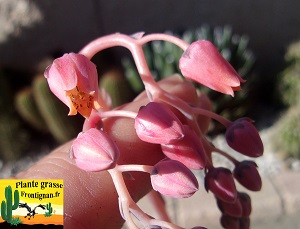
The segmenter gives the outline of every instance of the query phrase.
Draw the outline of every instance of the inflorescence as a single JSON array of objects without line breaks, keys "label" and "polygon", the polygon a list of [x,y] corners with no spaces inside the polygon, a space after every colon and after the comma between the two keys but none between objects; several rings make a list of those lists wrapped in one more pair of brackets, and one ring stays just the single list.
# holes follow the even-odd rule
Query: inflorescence
[{"label": "inflorescence", "polygon": [[[249,118],[242,118],[235,121],[230,121],[212,112],[210,101],[206,95],[197,90],[190,81],[194,81],[222,93],[234,96],[234,91],[240,90],[243,80],[217,50],[210,41],[200,40],[189,44],[171,35],[163,34],[152,34],[144,36],[144,32],[129,36],[118,33],[98,38],[87,45],[78,53],[70,53],[58,58],[46,69],[45,74],[51,91],[64,103],[69,107],[69,116],[79,113],[86,118],[82,131],[74,141],[71,149],[72,157],[79,168],[89,172],[109,171],[119,197],[119,210],[129,228],[162,228],[183,229],[171,222],[161,207],[161,198],[156,198],[157,209],[161,216],[160,220],[153,218],[140,209],[130,195],[124,180],[124,173],[129,174],[134,171],[148,173],[154,193],[175,198],[187,198],[193,195],[199,188],[198,182],[192,170],[202,170],[204,175],[204,188],[214,194],[218,206],[222,214],[220,222],[224,228],[250,228],[251,199],[248,194],[236,190],[235,180],[251,191],[259,191],[263,185],[255,162],[247,160],[239,161],[213,145],[206,135],[212,118],[226,127],[225,139],[231,148],[244,155],[255,158],[263,155],[263,145],[258,132]],[[140,97],[145,97],[147,102],[136,112],[120,109],[111,110],[108,97],[98,90],[98,76],[96,67],[90,60],[96,53],[115,46],[122,46],[130,50],[136,65],[137,69],[145,87],[145,91]],[[127,164],[119,164],[120,152],[116,143],[112,140],[103,123],[108,119],[113,117],[124,117],[134,120],[132,127],[140,140],[152,144],[159,144],[165,158],[153,165]],[[164,90],[163,82],[155,82],[148,67],[142,47],[146,43],[155,40],[162,40],[170,42],[182,48],[183,52],[179,64],[184,80],[177,75],[170,76],[175,89]],[[218,153],[226,157],[233,163],[234,167],[232,171],[227,168],[215,167],[212,160],[212,153]],[[187,95],[180,95],[175,91],[178,85],[188,86],[190,90]],[[192,102],[189,97],[196,98]],[[204,227],[193,227],[199,229]]]}]

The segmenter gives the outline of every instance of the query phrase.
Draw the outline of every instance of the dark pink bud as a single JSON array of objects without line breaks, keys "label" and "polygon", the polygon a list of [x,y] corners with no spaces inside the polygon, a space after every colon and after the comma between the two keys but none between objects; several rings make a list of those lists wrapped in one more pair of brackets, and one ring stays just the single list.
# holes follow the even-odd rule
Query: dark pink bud
[{"label": "dark pink bud", "polygon": [[225,136],[227,142],[230,147],[239,152],[247,156],[252,157],[258,157],[262,155],[264,150],[263,144],[258,132],[252,123],[251,119],[246,118],[242,118],[235,121],[227,128]]},{"label": "dark pink bud", "polygon": [[252,191],[260,191],[262,186],[262,181],[260,176],[258,172],[256,163],[252,161],[244,161],[237,163],[233,172],[235,179],[242,185],[248,189]]},{"label": "dark pink bud", "polygon": [[217,203],[218,207],[223,214],[229,215],[235,217],[241,217],[242,215],[242,206],[240,200],[239,201],[238,197],[234,203],[228,203],[223,201],[219,199],[217,199]]},{"label": "dark pink bud", "polygon": [[78,136],[73,142],[72,147],[72,152],[77,166],[82,169],[86,171],[91,171],[93,172],[106,170],[115,167],[117,161],[119,157],[119,151],[115,143],[111,139],[108,134],[100,130],[92,128],[85,132],[81,132]]},{"label": "dark pink bud", "polygon": [[170,109],[164,105],[160,103],[154,102],[150,102],[145,106],[140,109],[135,120],[135,126],[136,132],[139,138],[144,141],[151,143],[164,144],[170,144],[175,142],[183,138],[184,134],[183,133],[183,127],[180,121]]},{"label": "dark pink bud", "polygon": [[192,169],[199,170],[204,168],[206,164],[206,158],[205,151],[199,137],[196,134],[189,126],[185,125],[184,126],[184,134],[185,132],[184,138],[172,144],[166,145],[162,145],[162,150],[165,155],[170,159],[179,161],[189,168]]},{"label": "dark pink bud", "polygon": [[215,194],[216,198],[217,198],[225,202],[232,203],[236,201],[237,196],[237,192],[236,188],[232,174],[230,170],[226,168],[218,167],[220,168],[213,168],[209,169],[209,170],[205,177],[205,188],[207,191],[209,190]]},{"label": "dark pink bud", "polygon": [[243,217],[239,219],[240,223],[240,225],[239,229],[250,229],[250,218],[248,217]]},{"label": "dark pink bud", "polygon": [[240,229],[240,223],[239,218],[234,217],[227,215],[223,214],[221,217],[220,221],[222,226],[227,229]]},{"label": "dark pink bud", "polygon": [[242,216],[245,217],[249,217],[251,213],[252,209],[251,203],[251,199],[249,195],[247,193],[243,193],[239,192],[238,195],[238,199],[239,197],[242,207]]},{"label": "dark pink bud", "polygon": [[216,47],[209,41],[203,40],[199,40],[191,44],[183,54],[179,62],[179,67],[184,77],[190,79],[222,93],[228,94],[234,96],[234,90],[240,90],[240,83],[244,81],[237,73],[231,65],[222,56],[218,51]]},{"label": "dark pink bud", "polygon": [[153,168],[151,174],[151,182],[153,189],[157,191],[166,196],[170,196],[176,198],[186,198],[192,196],[198,189],[198,183],[196,178],[194,175],[185,165],[178,161],[172,160],[166,159],[168,160],[163,160],[157,163]]}]

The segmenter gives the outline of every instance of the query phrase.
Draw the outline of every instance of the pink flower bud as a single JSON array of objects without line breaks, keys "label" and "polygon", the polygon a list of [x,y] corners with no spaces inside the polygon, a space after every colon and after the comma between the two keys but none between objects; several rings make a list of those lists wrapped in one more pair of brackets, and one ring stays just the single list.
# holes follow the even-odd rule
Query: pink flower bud
[{"label": "pink flower bud", "polygon": [[164,144],[168,144],[173,143],[179,140],[184,137],[183,131],[183,127],[180,121],[171,110],[164,105],[160,103],[154,102],[150,102],[145,107],[141,107],[135,119],[135,126],[136,132],[139,138],[144,141],[151,143]]},{"label": "pink flower bud", "polygon": [[260,176],[258,172],[256,163],[252,161],[242,161],[237,164],[233,172],[235,178],[238,182],[249,190],[254,191],[260,191],[262,186],[262,181]]},{"label": "pink flower bud", "polygon": [[240,90],[240,82],[245,82],[237,73],[234,69],[222,56],[218,51],[216,47],[209,41],[203,40],[199,40],[191,44],[183,54],[179,62],[179,67],[184,77],[190,79],[219,92],[227,94],[234,96],[234,90]]},{"label": "pink flower bud", "polygon": [[238,199],[239,197],[242,207],[242,216],[245,217],[249,217],[251,213],[252,210],[251,199],[249,195],[247,193],[239,192],[238,195]]},{"label": "pink flower bud", "polygon": [[215,194],[216,198],[217,198],[225,202],[232,203],[236,201],[237,196],[237,192],[236,188],[232,174],[230,170],[226,168],[218,167],[220,168],[215,168],[209,169],[209,170],[205,177],[205,188],[207,191],[209,190]]},{"label": "pink flower bud", "polygon": [[157,163],[153,168],[151,174],[151,182],[153,189],[159,192],[164,195],[169,196],[176,198],[186,198],[192,196],[198,189],[198,183],[196,178],[192,172],[184,165],[180,161],[170,160],[166,159],[168,160],[163,160]]},{"label": "pink flower bud", "polygon": [[68,115],[74,115],[78,112],[86,118],[89,116],[94,106],[94,102],[98,97],[98,76],[97,72],[96,67],[88,58],[80,54],[71,53],[69,54],[65,54],[61,57],[54,60],[54,61],[51,65],[47,67],[44,74],[47,79],[50,89],[60,100],[68,106],[70,110]]},{"label": "pink flower bud", "polygon": [[227,142],[229,146],[240,153],[250,157],[258,157],[262,155],[264,150],[263,144],[258,132],[252,123],[251,119],[246,118],[242,118],[235,121],[227,128],[225,136]]},{"label": "pink flower bud", "polygon": [[199,137],[196,134],[189,126],[185,125],[184,126],[184,134],[185,132],[184,138],[172,144],[166,145],[162,145],[161,147],[163,152],[168,158],[179,161],[189,168],[192,169],[199,170],[204,168],[206,164],[206,158],[205,151]]},{"label": "pink flower bud", "polygon": [[228,203],[221,200],[217,199],[217,203],[218,207],[223,214],[229,215],[235,217],[241,217],[242,215],[242,205],[238,197],[234,203]]},{"label": "pink flower bud", "polygon": [[227,229],[240,229],[240,223],[239,218],[234,217],[227,215],[223,214],[221,217],[220,221],[222,226]]},{"label": "pink flower bud", "polygon": [[91,128],[85,132],[81,132],[78,136],[73,142],[72,147],[72,152],[77,166],[82,169],[86,171],[91,171],[93,172],[107,170],[115,167],[117,161],[119,157],[119,151],[116,145],[111,139],[108,134],[102,131],[95,128]]}]

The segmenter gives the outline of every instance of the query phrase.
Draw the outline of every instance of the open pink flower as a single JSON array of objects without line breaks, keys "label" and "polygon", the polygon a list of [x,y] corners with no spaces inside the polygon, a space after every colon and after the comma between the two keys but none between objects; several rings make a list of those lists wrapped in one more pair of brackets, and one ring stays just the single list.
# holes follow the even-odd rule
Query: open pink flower
[{"label": "open pink flower", "polygon": [[246,81],[241,78],[230,64],[222,56],[218,51],[216,47],[209,41],[205,40],[200,40],[192,43],[185,51],[180,59],[179,63],[179,67],[184,77],[190,79],[217,91],[234,96],[234,90],[240,90],[240,83]]},{"label": "open pink flower", "polygon": [[82,169],[86,171],[94,172],[101,171],[109,169],[114,168],[116,164],[119,157],[119,151],[117,147],[111,138],[103,131],[99,130],[95,128],[92,128],[84,132],[79,133],[78,137],[73,141],[72,148],[72,153],[75,160],[77,166]]},{"label": "open pink flower", "polygon": [[98,97],[98,76],[97,72],[96,67],[88,58],[83,55],[74,53],[68,53],[70,54],[65,54],[61,57],[54,60],[54,61],[51,65],[47,67],[44,74],[48,82],[51,91],[64,103],[70,108],[69,115],[74,115],[78,112],[86,118],[88,118],[94,106],[94,102]]}]

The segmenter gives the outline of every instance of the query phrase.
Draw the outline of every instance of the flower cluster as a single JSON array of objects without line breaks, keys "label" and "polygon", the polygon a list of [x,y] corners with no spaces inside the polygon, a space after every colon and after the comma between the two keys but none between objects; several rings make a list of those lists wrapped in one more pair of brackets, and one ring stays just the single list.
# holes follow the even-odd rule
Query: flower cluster
[{"label": "flower cluster", "polygon": [[[45,70],[45,76],[53,93],[70,108],[69,115],[73,115],[78,112],[86,118],[82,131],[74,141],[71,149],[73,158],[77,166],[85,171],[98,172],[106,170],[110,173],[119,197],[120,213],[130,228],[156,228],[167,228],[178,229],[183,228],[172,223],[167,219],[156,219],[146,214],[138,207],[129,194],[122,173],[135,171],[148,173],[154,193],[177,198],[187,198],[193,195],[199,188],[198,180],[192,170],[202,170],[204,175],[204,188],[214,194],[218,206],[222,214],[220,222],[224,228],[250,228],[251,199],[248,194],[240,192],[236,189],[236,181],[251,191],[259,191],[263,185],[255,163],[251,161],[238,161],[227,153],[213,146],[206,136],[211,119],[218,121],[226,127],[225,139],[231,148],[244,155],[255,158],[263,155],[263,145],[258,133],[253,125],[253,121],[247,118],[242,118],[232,122],[212,112],[209,99],[203,94],[195,89],[189,80],[195,81],[219,92],[234,96],[234,91],[240,90],[243,80],[210,42],[202,40],[189,44],[173,36],[164,34],[153,34],[145,36],[142,32],[129,36],[118,34],[114,34],[99,38],[91,42],[77,54],[71,53],[57,59]],[[98,90],[98,79],[96,67],[90,60],[96,53],[114,46],[122,46],[128,48],[132,54],[145,87],[145,92],[142,96],[147,97],[147,103],[136,112],[120,109],[111,110],[107,97],[102,95]],[[153,165],[123,164],[119,162],[120,152],[117,145],[111,138],[103,122],[112,117],[125,117],[134,120],[134,129],[139,139],[147,143],[159,145],[165,158]],[[158,83],[154,81],[145,59],[142,48],[143,44],[154,40],[163,40],[171,42],[183,49],[183,53],[178,65],[185,80],[174,80],[174,86],[172,90],[166,90]],[[233,171],[222,167],[215,167],[212,160],[212,153],[218,153],[228,158],[234,165]],[[192,90],[187,94],[175,93],[177,85],[187,85]],[[139,225],[134,221],[132,215],[139,221]],[[162,199],[156,197],[156,202]],[[162,203],[156,203],[158,207]],[[190,97],[194,97],[193,102]]]}]

